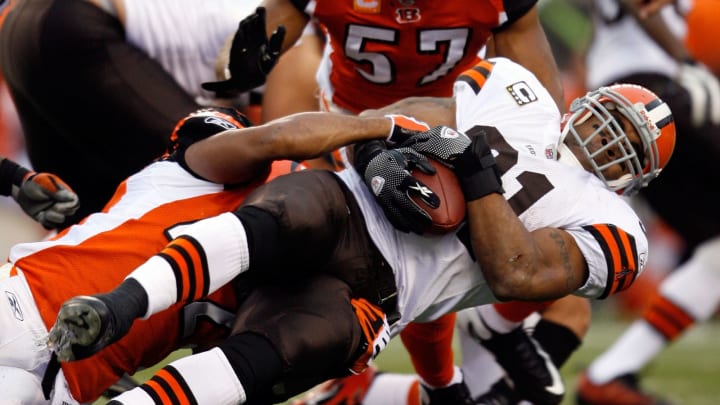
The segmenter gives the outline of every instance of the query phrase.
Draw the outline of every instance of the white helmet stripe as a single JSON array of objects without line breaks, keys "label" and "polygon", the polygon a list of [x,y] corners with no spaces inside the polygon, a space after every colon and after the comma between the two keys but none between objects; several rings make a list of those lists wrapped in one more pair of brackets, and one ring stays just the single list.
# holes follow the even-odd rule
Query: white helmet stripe
[{"label": "white helmet stripe", "polygon": [[[668,105],[664,102],[657,105],[648,110],[648,114],[650,119],[658,128],[662,128],[673,120],[672,113]],[[650,105],[647,106],[650,107]]]}]

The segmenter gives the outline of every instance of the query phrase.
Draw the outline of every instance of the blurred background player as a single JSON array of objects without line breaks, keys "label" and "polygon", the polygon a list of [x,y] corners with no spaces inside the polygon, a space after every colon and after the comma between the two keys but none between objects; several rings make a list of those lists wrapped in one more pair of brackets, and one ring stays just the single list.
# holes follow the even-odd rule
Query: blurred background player
[{"label": "blurred background player", "polygon": [[[56,173],[74,188],[82,201],[82,206],[64,225],[73,223],[90,213],[100,211],[121,181],[159,156],[169,145],[168,136],[178,120],[203,105],[209,104],[216,95],[202,90],[199,83],[214,79],[216,59],[226,39],[237,28],[237,22],[255,8],[255,1],[212,0],[207,2],[166,0],[151,1],[137,0],[16,0],[4,19],[0,34],[0,65],[19,115],[31,164],[35,170]],[[232,98],[225,102],[236,106],[246,101]]]},{"label": "blurred background player", "polygon": [[[717,52],[709,52],[712,30],[717,30],[715,23],[709,24],[707,20],[717,19],[718,2],[698,0],[695,4],[679,2],[645,18],[637,18],[631,4],[610,0],[596,0],[594,11],[595,37],[588,54],[588,86],[620,81],[637,83],[653,89],[671,105],[676,117],[678,142],[672,163],[664,170],[660,180],[641,192],[640,196],[681,238],[685,249],[679,266],[659,286],[651,297],[643,314],[610,348],[596,359],[581,376],[577,388],[578,402],[584,404],[624,405],[659,404],[665,402],[639,389],[638,375],[657,355],[695,323],[709,319],[717,309],[720,298],[720,238],[720,217],[716,208],[720,202],[718,176],[696,176],[696,173],[712,173],[720,156],[720,85],[704,62],[717,72]],[[686,38],[684,15],[692,5],[687,30]],[[687,46],[682,45],[685,36]]]}]

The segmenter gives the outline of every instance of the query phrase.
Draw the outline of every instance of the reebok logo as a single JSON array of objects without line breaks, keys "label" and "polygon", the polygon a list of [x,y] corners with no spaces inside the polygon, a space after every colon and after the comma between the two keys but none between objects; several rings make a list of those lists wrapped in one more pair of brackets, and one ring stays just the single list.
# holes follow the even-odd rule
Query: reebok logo
[{"label": "reebok logo", "polygon": [[15,318],[20,321],[24,321],[24,317],[18,300],[14,293],[9,291],[5,291],[11,310]]},{"label": "reebok logo", "polygon": [[374,195],[377,196],[379,195],[385,183],[385,179],[379,176],[376,176],[371,179],[371,188]]},{"label": "reebok logo", "polygon": [[426,198],[432,195],[433,191],[430,189],[424,186],[417,182],[414,186],[410,186],[409,189],[414,190],[420,193],[422,197]]},{"label": "reebok logo", "polygon": [[444,127],[440,135],[441,138],[452,139],[458,138],[460,135],[458,132],[450,128],[446,127]]}]

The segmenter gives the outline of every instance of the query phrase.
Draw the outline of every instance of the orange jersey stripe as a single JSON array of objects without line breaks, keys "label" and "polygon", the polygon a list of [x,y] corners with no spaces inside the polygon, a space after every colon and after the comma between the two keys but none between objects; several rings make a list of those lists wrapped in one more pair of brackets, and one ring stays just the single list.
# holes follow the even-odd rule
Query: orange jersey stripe
[{"label": "orange jersey stripe", "polygon": [[166,367],[154,375],[152,379],[164,382],[163,386],[168,390],[170,396],[177,398],[177,403],[184,404],[190,404],[195,400],[188,398],[188,393],[189,391],[184,383],[180,383],[177,378],[178,376],[182,381],[182,377],[178,373],[172,374]]},{"label": "orange jersey stripe", "polygon": [[146,393],[152,397],[156,404],[171,405],[177,404],[177,402],[172,401],[168,394],[159,382],[154,379],[152,379],[143,384],[143,389]]},{"label": "orange jersey stripe", "polygon": [[628,288],[634,281],[637,275],[638,267],[637,250],[634,237],[616,226],[609,224],[597,224],[584,227],[598,242],[605,256],[608,272],[607,283],[603,294],[598,298],[602,299]]},{"label": "orange jersey stripe", "polygon": [[462,81],[468,83],[476,95],[481,90],[491,73],[494,65],[494,63],[484,60],[459,75],[456,81]]}]

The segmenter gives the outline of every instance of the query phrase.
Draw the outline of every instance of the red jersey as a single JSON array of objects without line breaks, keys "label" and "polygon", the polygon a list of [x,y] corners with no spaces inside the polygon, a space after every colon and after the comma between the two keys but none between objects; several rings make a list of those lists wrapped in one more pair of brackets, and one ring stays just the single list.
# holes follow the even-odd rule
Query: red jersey
[{"label": "red jersey", "polygon": [[453,83],[457,75],[478,63],[478,54],[485,45],[492,31],[500,29],[527,13],[535,4],[537,0],[462,0],[444,1],[422,0],[292,0],[296,7],[316,20],[326,32],[327,44],[318,74],[320,88],[335,105],[356,113],[368,108],[378,108],[408,96],[451,96]]},{"label": "red jersey", "polygon": [[[173,224],[183,224],[233,210],[238,207],[248,193],[270,179],[292,171],[294,165],[287,161],[275,163],[268,177],[248,186],[229,188],[194,177],[174,162],[162,161],[150,165],[121,184],[112,200],[101,213],[92,214],[79,224],[69,228],[49,241],[16,245],[11,251],[10,260],[25,276],[43,320],[48,330],[54,325],[61,303],[75,296],[107,292],[120,284],[129,273],[153,255],[163,249],[171,239]],[[228,284],[202,301],[186,305],[177,304],[147,320],[137,320],[127,335],[89,359],[61,364],[72,395],[80,402],[94,401],[124,373],[132,374],[140,367],[152,366],[176,349],[192,344],[207,345],[228,335],[237,306],[236,291]]]}]

